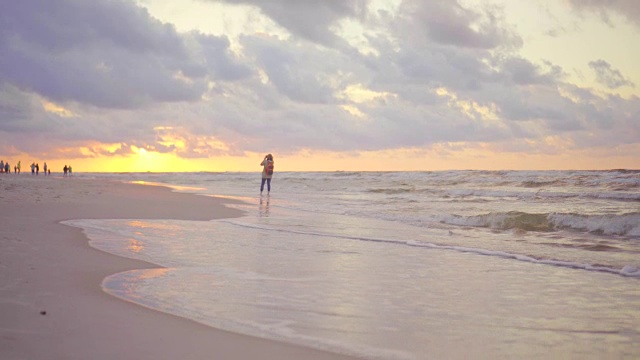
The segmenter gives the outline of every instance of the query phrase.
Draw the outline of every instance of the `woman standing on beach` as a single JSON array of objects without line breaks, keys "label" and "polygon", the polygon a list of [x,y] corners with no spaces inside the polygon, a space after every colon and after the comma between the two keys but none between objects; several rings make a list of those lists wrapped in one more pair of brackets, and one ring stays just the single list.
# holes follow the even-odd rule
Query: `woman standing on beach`
[{"label": "woman standing on beach", "polygon": [[265,181],[267,184],[267,189],[270,194],[270,185],[273,173],[274,167],[274,163],[272,154],[267,154],[261,164],[259,165],[263,166],[262,177],[260,192],[262,194],[264,187]]}]

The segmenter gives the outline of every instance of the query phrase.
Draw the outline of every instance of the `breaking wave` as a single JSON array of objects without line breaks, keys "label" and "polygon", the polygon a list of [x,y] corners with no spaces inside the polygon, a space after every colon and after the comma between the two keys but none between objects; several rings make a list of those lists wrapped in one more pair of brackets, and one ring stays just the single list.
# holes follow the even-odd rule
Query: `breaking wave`
[{"label": "breaking wave", "polygon": [[604,235],[614,235],[634,237],[640,237],[640,213],[631,213],[622,215],[588,215],[566,214],[550,214],[549,218],[556,228],[574,230]]},{"label": "breaking wave", "polygon": [[620,215],[590,215],[553,213],[549,214],[536,214],[521,212],[507,212],[503,213],[491,213],[474,216],[468,216],[450,215],[441,220],[441,222],[450,225],[487,228],[495,230],[517,230],[547,232],[562,230],[578,231],[603,235],[611,235],[633,237],[640,237],[640,213],[632,213]]},{"label": "breaking wave", "polygon": [[544,187],[549,186],[562,185],[562,182],[558,181],[526,181],[522,182],[521,186],[527,188],[533,188]]},{"label": "breaking wave", "polygon": [[368,192],[375,193],[387,194],[392,195],[396,194],[411,193],[416,191],[415,187],[407,186],[409,187],[388,188],[382,188],[372,189],[368,190]]}]

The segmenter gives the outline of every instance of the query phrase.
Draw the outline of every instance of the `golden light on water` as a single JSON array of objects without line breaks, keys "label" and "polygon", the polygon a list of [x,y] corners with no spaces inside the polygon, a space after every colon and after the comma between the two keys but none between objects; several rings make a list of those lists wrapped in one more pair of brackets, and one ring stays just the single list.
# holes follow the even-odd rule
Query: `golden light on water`
[{"label": "golden light on water", "polygon": [[135,239],[131,238],[128,243],[127,249],[132,252],[135,253],[140,253],[145,247],[143,242]]},{"label": "golden light on water", "polygon": [[152,279],[162,277],[163,277],[172,269],[166,268],[159,268],[155,269],[146,269],[134,272],[137,276],[134,280],[141,280]]}]

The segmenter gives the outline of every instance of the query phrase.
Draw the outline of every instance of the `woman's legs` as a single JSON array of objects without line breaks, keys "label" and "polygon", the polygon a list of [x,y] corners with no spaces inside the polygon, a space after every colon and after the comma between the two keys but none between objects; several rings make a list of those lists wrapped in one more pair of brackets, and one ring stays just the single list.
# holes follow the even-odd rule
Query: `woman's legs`
[{"label": "woman's legs", "polygon": [[268,192],[270,192],[270,188],[271,178],[268,178],[267,181],[267,186]]},{"label": "woman's legs", "polygon": [[[265,181],[268,179],[262,178],[260,189],[260,192],[263,192]],[[270,187],[269,185],[268,188]]]}]

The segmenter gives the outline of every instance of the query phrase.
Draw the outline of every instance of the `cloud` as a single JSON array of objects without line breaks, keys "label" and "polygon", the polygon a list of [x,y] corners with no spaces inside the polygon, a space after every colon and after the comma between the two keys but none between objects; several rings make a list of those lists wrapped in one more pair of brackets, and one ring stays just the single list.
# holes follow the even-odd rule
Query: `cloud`
[{"label": "cloud", "polygon": [[332,61],[320,61],[316,57],[321,53],[311,45],[283,42],[274,37],[260,36],[245,36],[240,40],[248,55],[255,59],[255,65],[261,69],[266,77],[265,81],[271,82],[279,93],[294,101],[304,103],[329,103],[333,96],[333,90],[324,75],[332,72],[336,68],[331,65]]},{"label": "cloud", "polygon": [[598,12],[604,21],[611,25],[610,14],[613,13],[624,17],[637,26],[640,26],[640,3],[636,0],[567,0],[573,8],[582,11],[591,11]]},{"label": "cloud", "polygon": [[218,2],[230,4],[239,4],[256,6],[267,16],[294,35],[313,42],[331,46],[342,41],[331,31],[333,26],[342,19],[366,16],[368,0],[278,0],[269,1],[257,0],[207,0],[213,2]]},{"label": "cloud", "polygon": [[[236,59],[229,51],[230,41],[225,37],[218,37],[196,33],[184,34],[185,42],[194,42],[192,55],[194,63],[191,66],[195,72],[188,74],[191,78],[199,75],[200,66],[204,66],[211,80],[220,81],[234,81],[243,79],[252,75],[252,70],[245,64]],[[186,65],[184,69],[189,69]]]},{"label": "cloud", "polygon": [[[463,7],[462,2],[405,0],[396,10],[372,11],[372,1],[218,1],[224,3],[256,6],[294,35],[289,37],[250,32],[233,39],[196,32],[177,32],[172,25],[160,22],[132,2],[123,0],[84,2],[65,0],[14,2],[0,16],[0,137],[11,139],[12,151],[37,151],[63,157],[71,154],[88,157],[131,153],[136,147],[190,158],[242,154],[270,149],[281,154],[318,150],[354,152],[372,150],[489,144],[518,151],[558,151],[544,143],[548,140],[577,147],[638,142],[639,98],[624,99],[569,84],[563,67],[549,62],[536,63],[516,54],[523,40],[506,21],[499,7]],[[612,89],[633,84],[602,59],[590,64],[602,82]],[[333,28],[346,18],[356,22],[363,29],[360,43],[348,42]]]},{"label": "cloud", "polygon": [[154,19],[143,9],[128,1],[103,1],[81,2],[69,0],[35,0],[24,2],[8,2],[0,15],[0,81],[9,82],[21,88],[30,90],[58,102],[74,101],[109,108],[135,108],[159,101],[194,101],[199,99],[207,87],[208,75],[223,80],[246,76],[247,72],[227,51],[229,43],[226,39],[200,35],[184,36],[178,34],[172,25],[162,23]]},{"label": "cloud", "polygon": [[477,9],[462,6],[458,1],[440,0],[431,1],[411,0],[404,0],[401,5],[399,19],[399,27],[408,26],[414,29],[414,33],[406,32],[406,34],[419,39],[426,34],[428,40],[439,44],[470,48],[487,49],[521,47],[522,39],[506,25],[500,9],[488,7]]},{"label": "cloud", "polygon": [[44,111],[35,111],[38,107],[31,98],[12,85],[4,83],[0,85],[0,131],[16,133],[29,132],[36,132],[41,131],[44,126],[50,127],[50,123],[38,121],[36,118],[44,116]]},{"label": "cloud", "polygon": [[616,89],[627,86],[631,87],[635,87],[635,84],[631,81],[625,78],[619,70],[613,69],[609,63],[601,59],[600,60],[590,61],[588,66],[596,72],[596,78],[599,83],[604,85],[611,89]]}]

